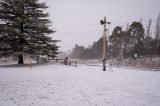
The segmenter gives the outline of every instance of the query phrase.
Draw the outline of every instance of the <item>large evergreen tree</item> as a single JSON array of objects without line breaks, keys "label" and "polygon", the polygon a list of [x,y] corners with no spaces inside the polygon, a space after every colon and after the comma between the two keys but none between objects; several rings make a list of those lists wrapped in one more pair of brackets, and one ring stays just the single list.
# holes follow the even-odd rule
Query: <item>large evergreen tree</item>
[{"label": "large evergreen tree", "polygon": [[51,21],[48,18],[49,14],[44,11],[48,8],[45,3],[41,3],[37,0],[1,0],[0,3],[0,56],[11,56],[13,55],[18,57],[18,62],[19,64],[23,64],[23,57],[24,55],[37,56],[45,55],[46,56],[52,57],[54,58],[56,56],[58,48],[56,45],[57,40],[52,40],[48,35],[54,32],[53,30],[48,27],[51,25]]},{"label": "large evergreen tree", "polygon": [[144,30],[143,25],[139,22],[133,22],[130,26],[129,32],[128,30],[132,43],[134,46],[141,41],[145,40],[144,39]]},{"label": "large evergreen tree", "polygon": [[116,58],[116,59],[121,57],[122,56],[122,52],[124,47],[125,37],[125,32],[121,30],[123,29],[119,26],[116,26],[113,31],[110,37],[109,38],[110,44],[111,42],[112,50],[112,56]]},{"label": "large evergreen tree", "polygon": [[[132,55],[136,54],[141,55],[139,53],[141,52],[139,50],[145,49],[143,47],[145,46],[142,46],[143,41],[142,43],[143,39],[144,41],[144,30],[143,25],[139,22],[133,22],[130,26],[128,33],[129,33],[131,46],[130,45],[131,49],[130,47],[131,53]],[[137,46],[141,45],[140,47]],[[141,49],[139,48],[141,47]]]}]

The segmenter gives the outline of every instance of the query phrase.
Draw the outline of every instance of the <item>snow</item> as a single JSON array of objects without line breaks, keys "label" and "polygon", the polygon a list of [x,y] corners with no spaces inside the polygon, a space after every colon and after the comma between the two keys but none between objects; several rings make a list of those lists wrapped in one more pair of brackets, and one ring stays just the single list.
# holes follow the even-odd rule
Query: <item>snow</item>
[{"label": "snow", "polygon": [[77,67],[61,65],[62,64],[49,64],[47,65],[36,65],[32,67],[29,65],[22,66],[16,65],[12,65],[0,66],[0,106],[160,106],[160,71],[146,71],[130,69],[113,67],[113,72],[106,71],[102,71],[102,67],[95,66],[79,65]]}]

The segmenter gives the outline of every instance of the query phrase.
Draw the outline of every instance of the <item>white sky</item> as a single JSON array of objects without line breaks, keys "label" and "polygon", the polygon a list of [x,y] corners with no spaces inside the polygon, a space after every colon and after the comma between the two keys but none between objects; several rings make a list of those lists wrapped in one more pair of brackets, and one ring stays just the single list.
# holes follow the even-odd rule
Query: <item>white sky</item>
[{"label": "white sky", "polygon": [[[155,19],[160,11],[160,0],[39,0],[41,1],[45,1],[49,7],[49,9],[47,10],[50,14],[50,19],[52,20],[53,24],[53,28],[55,28],[57,33],[53,33],[52,37],[57,40],[61,40],[61,42],[57,44],[62,47],[59,49],[62,51],[66,51],[71,50],[74,46],[75,44],[79,44],[84,46],[87,47],[88,45],[92,45],[93,42],[98,40],[102,35],[103,31],[103,26],[100,25],[100,20],[104,18],[105,15],[107,19],[107,20],[111,22],[111,23],[110,27],[109,25],[110,33],[111,34],[114,27],[117,26],[122,26],[125,30],[125,28],[128,22],[130,24],[134,21],[139,21],[141,18],[145,29],[146,27],[146,23],[148,22],[149,18],[152,18],[153,22],[154,23],[155,23]],[[151,27],[154,27],[153,23]]]}]

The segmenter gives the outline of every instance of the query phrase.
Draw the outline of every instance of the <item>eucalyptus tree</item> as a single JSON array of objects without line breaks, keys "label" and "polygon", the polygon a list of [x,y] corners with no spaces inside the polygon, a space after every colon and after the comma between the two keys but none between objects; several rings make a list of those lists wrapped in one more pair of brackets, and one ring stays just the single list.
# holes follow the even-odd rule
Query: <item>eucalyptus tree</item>
[{"label": "eucalyptus tree", "polygon": [[138,54],[138,56],[143,52],[144,44],[143,46],[144,35],[144,31],[145,31],[142,24],[139,22],[133,22],[130,26],[130,27],[128,31],[130,38],[130,45],[131,43],[130,48],[131,46],[130,50],[132,51],[132,54],[136,54],[134,53]]}]

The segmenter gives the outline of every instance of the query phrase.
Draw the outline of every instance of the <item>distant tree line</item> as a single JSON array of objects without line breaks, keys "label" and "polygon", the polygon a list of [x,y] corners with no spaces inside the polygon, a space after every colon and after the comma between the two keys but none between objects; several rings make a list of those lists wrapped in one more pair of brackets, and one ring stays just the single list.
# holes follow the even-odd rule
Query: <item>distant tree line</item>
[{"label": "distant tree line", "polygon": [[[152,33],[151,31],[152,19],[149,20],[147,25],[146,26],[146,31],[144,28],[141,22],[133,22],[131,25],[127,25],[126,29],[124,30],[123,31],[121,26],[116,26],[111,34],[108,39],[109,42],[105,42],[107,43],[107,48],[106,46],[107,51],[106,56],[107,54],[107,58],[113,58],[117,59],[130,58],[130,57],[135,58],[147,57],[156,56],[160,56],[160,14],[159,14],[156,20],[155,30],[153,34]],[[98,41],[93,43],[91,47],[86,48],[82,46],[76,45],[75,46],[71,54],[72,59],[73,58],[88,59],[98,59],[102,57],[102,39],[101,37]],[[154,37],[150,36],[153,35],[154,35]]]}]

